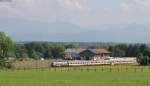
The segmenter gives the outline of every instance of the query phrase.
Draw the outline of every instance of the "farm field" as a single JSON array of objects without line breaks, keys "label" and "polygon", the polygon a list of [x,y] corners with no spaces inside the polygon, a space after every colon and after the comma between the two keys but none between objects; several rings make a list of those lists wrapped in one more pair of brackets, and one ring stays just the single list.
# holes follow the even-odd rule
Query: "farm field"
[{"label": "farm field", "polygon": [[0,73],[0,86],[150,86],[150,68],[148,67],[126,66],[108,66],[100,67],[96,66],[94,67],[83,67],[65,68],[60,68],[42,69],[24,70],[1,70]]}]

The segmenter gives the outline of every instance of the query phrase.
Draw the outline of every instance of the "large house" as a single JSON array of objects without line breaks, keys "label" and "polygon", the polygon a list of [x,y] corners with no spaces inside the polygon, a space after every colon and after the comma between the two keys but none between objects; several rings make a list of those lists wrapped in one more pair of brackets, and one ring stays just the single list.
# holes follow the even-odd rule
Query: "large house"
[{"label": "large house", "polygon": [[68,59],[79,60],[94,60],[107,59],[105,58],[110,57],[111,54],[112,53],[107,50],[102,48],[94,49],[86,49],[80,48],[78,49],[68,49],[65,51],[66,55],[65,57]]},{"label": "large house", "polygon": [[111,52],[110,52],[105,49],[88,49],[86,50],[79,53],[79,54],[81,58],[81,59],[90,60],[94,60],[107,59],[105,58],[110,57]]},{"label": "large house", "polygon": [[75,60],[79,58],[80,57],[79,54],[81,52],[87,49],[81,48],[72,48],[74,49],[70,48],[68,49],[66,49],[65,52],[65,59],[70,59]]}]

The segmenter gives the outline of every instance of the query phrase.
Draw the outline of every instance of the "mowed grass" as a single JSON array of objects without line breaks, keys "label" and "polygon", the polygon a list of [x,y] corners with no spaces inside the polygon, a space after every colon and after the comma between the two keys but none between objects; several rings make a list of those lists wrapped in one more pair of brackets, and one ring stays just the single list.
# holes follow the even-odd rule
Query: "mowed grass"
[{"label": "mowed grass", "polygon": [[64,68],[57,68],[45,69],[41,69],[35,70],[37,69],[31,70],[6,70],[0,71],[0,86],[150,86],[150,68],[148,67],[135,67],[115,66],[113,67],[108,66],[104,67],[90,67]]}]

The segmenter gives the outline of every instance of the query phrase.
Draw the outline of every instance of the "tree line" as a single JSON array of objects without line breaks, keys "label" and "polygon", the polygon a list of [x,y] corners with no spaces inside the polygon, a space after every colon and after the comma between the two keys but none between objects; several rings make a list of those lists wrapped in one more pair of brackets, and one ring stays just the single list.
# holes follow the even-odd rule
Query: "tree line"
[{"label": "tree line", "polygon": [[144,44],[118,44],[120,45],[113,46],[109,46],[108,50],[112,52],[112,56],[115,57],[136,57],[137,58],[137,62],[142,65],[149,65],[150,63],[150,47],[148,45]]},{"label": "tree line", "polygon": [[64,58],[65,52],[64,54],[65,48],[63,45],[57,44],[42,43],[34,42],[29,42],[31,43],[21,44],[16,44],[15,46],[14,53],[16,58],[19,59],[31,58],[36,59],[44,58],[45,59],[60,59]]},{"label": "tree line", "polygon": [[23,60],[29,58],[34,59],[38,59],[42,58],[47,59],[63,59],[65,55],[65,49],[64,45],[60,44],[52,44],[45,42],[36,42],[22,43],[24,44],[18,43],[14,43],[9,36],[7,36],[4,32],[0,32],[0,67],[3,67],[7,62],[9,58],[7,57],[11,57],[14,58],[18,60]]},{"label": "tree line", "polygon": [[[27,58],[36,59],[42,59],[40,58],[49,59],[64,59],[65,55],[65,49],[70,48],[82,48],[82,46],[77,45],[73,43],[65,44],[58,43],[40,42],[34,42],[18,43],[14,43],[9,36],[2,32],[0,32],[0,65],[1,65],[6,61],[8,60],[8,57],[13,57],[19,60],[23,60]],[[144,44],[125,44],[107,45],[101,44],[103,45],[95,45],[89,46],[91,45],[85,46],[83,47],[86,48],[106,48],[112,53],[111,56],[114,57],[137,57],[137,60],[139,64],[144,65],[150,64],[150,47],[148,45]]]}]

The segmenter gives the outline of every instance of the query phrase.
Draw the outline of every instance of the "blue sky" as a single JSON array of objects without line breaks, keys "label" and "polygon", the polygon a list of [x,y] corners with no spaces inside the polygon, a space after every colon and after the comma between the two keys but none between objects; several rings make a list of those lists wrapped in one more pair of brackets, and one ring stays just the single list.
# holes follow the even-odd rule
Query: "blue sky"
[{"label": "blue sky", "polygon": [[[122,37],[116,39],[114,38],[116,37],[105,40],[90,38],[95,40],[86,40],[89,41],[104,41],[125,42],[149,42],[149,39],[146,38],[147,36],[144,31],[149,31],[150,23],[149,25],[150,19],[150,0],[13,0],[10,2],[0,2],[0,22],[6,21],[4,22],[7,23],[7,21],[12,21],[8,24],[4,26],[2,22],[0,25],[0,31],[3,31],[7,33],[16,41],[20,40],[23,41],[28,40],[26,41],[36,40],[61,41],[65,40],[65,37],[57,40],[57,38],[52,40],[47,38],[44,39],[45,35],[43,38],[36,37],[39,35],[39,36],[47,34],[46,36],[54,36],[54,37],[59,34],[59,36],[62,36],[70,34],[77,34],[90,31],[105,31],[107,34],[107,31],[112,32],[115,36],[115,32],[117,32],[125,28],[129,29],[135,29],[130,27],[142,26],[144,27],[139,28],[142,32],[141,34],[143,38],[139,39],[136,37],[132,39],[127,40],[128,36],[125,38],[120,38]],[[48,24],[52,25],[54,23],[65,24],[63,28],[62,30],[56,30],[54,25],[52,29],[51,27],[53,26],[48,26]],[[36,36],[32,38],[21,36],[20,35],[19,31],[23,34],[25,35],[29,35],[25,27],[27,27],[31,29],[30,35],[36,34]],[[41,35],[40,33],[41,29],[42,28],[44,24],[42,23],[45,23],[47,28],[45,32],[43,31]],[[75,30],[65,30],[65,28],[69,27],[70,28],[71,26],[72,24],[72,28],[76,27]],[[66,40],[68,41],[82,41],[82,39],[78,40],[78,37],[74,40]],[[125,35],[131,34],[133,30],[130,32]],[[21,22],[25,24],[23,24],[17,25]],[[65,25],[68,24],[68,26],[66,27]],[[51,35],[51,34],[55,34],[56,35]],[[37,26],[36,28],[34,27]],[[136,33],[136,28],[135,31]]]}]

